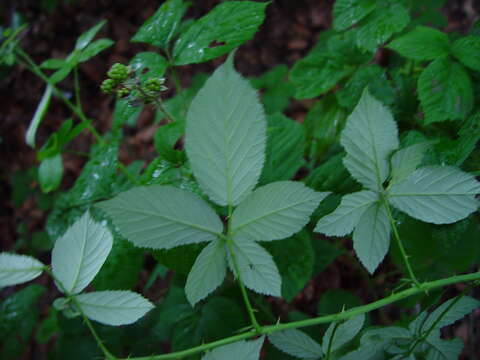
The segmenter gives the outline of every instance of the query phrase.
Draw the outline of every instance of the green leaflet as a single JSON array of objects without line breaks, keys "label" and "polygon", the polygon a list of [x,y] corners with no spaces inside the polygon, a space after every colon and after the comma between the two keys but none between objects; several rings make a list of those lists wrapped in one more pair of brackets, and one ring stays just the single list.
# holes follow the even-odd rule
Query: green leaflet
[{"label": "green leaflet", "polygon": [[[281,285],[282,281],[276,265],[271,255],[262,247],[255,242],[247,238],[239,238],[237,237],[232,245],[233,252],[239,269],[240,277],[245,286],[257,293],[281,297]],[[229,252],[228,263],[230,268],[234,274],[237,274],[231,255]]]},{"label": "green leaflet", "polygon": [[448,54],[450,50],[450,42],[448,36],[444,33],[431,27],[417,26],[415,29],[402,36],[397,38],[388,45],[387,47],[399,53],[403,56],[410,59],[419,61],[434,60],[437,58]]},{"label": "green leaflet", "polygon": [[45,266],[41,262],[34,258],[29,256],[15,254],[4,252],[0,252],[0,288],[23,283],[32,280],[41,275]]},{"label": "green leaflet", "polygon": [[119,195],[111,200],[106,201],[97,205],[108,214],[119,229],[122,235],[137,246],[158,249],[167,249],[182,245],[215,240],[222,231],[223,226],[220,220],[213,210],[204,200],[188,191],[179,189],[172,186],[153,185],[146,187],[136,187]]},{"label": "green leaflet", "polygon": [[337,209],[332,213],[320,219],[313,231],[323,233],[330,236],[343,236],[352,232],[359,222],[361,217],[372,204],[378,201],[378,194],[371,191],[362,191],[346,195],[342,198],[341,202]]},{"label": "green leaflet", "polygon": [[478,57],[480,50],[480,37],[478,36],[472,35],[461,38],[454,42],[452,46],[452,52],[455,57],[464,65],[476,71],[480,71],[480,60]]},{"label": "green leaflet", "polygon": [[112,46],[115,43],[111,40],[106,38],[101,38],[88,45],[81,53],[78,60],[79,62],[83,62],[87,61],[101,52],[106,49]]},{"label": "green leaflet", "polygon": [[341,143],[348,155],[344,158],[344,163],[346,167],[355,179],[371,190],[380,190],[389,173],[389,167],[388,158],[392,151],[398,148],[398,132],[396,124],[390,112],[366,90],[352,114],[348,117],[347,122],[341,136]]},{"label": "green leaflet", "polygon": [[297,358],[310,360],[313,359],[319,359],[323,354],[322,347],[315,341],[312,338],[301,331],[296,329],[290,329],[273,333],[268,336],[269,341],[279,349],[288,354]]},{"label": "green leaflet", "polygon": [[403,181],[391,187],[388,197],[390,202],[396,207],[411,216],[420,220],[437,224],[442,224],[453,223],[466,217],[478,208],[478,202],[474,196],[480,192],[480,184],[472,175],[465,173],[454,167],[447,166],[443,167],[424,167],[415,171]]},{"label": "green leaflet", "polygon": [[443,360],[458,359],[460,356],[463,349],[464,345],[463,341],[459,338],[455,338],[450,340],[444,340],[439,337],[435,337],[427,340],[427,342],[430,347],[426,356],[426,360]]},{"label": "green leaflet", "polygon": [[312,190],[299,182],[285,181],[272,183],[261,187],[250,194],[234,211],[232,217],[232,230],[235,238],[240,237],[247,237],[253,240],[262,241],[278,240],[288,237],[301,230],[309,220],[310,216],[318,205],[329,193],[319,193]]},{"label": "green leaflet", "polygon": [[470,112],[473,106],[473,92],[470,78],[463,66],[452,60],[447,57],[440,57],[431,63],[422,72],[418,80],[418,92],[422,107],[425,113],[425,124],[447,120],[462,120],[466,118]]},{"label": "green leaflet", "polygon": [[95,223],[87,211],[84,215],[71,226],[62,237],[56,240],[52,253],[52,271],[55,277],[60,282],[56,284],[60,291],[69,294],[76,294],[82,291],[93,279],[98,272],[105,261],[112,247],[112,235],[105,224],[99,223]]},{"label": "green leaflet", "polygon": [[108,21],[104,20],[103,20],[85,32],[80,35],[77,40],[75,46],[75,50],[84,50],[91,42],[96,35],[106,23]]},{"label": "green leaflet", "polygon": [[363,326],[365,319],[365,315],[361,314],[348,320],[344,322],[339,324],[335,322],[331,323],[324,335],[322,341],[322,349],[325,354],[329,354],[337,350],[350,341],[356,336]]},{"label": "green leaflet", "polygon": [[63,166],[62,157],[60,153],[50,157],[45,158],[41,163],[38,169],[38,177],[40,184],[41,189],[43,193],[48,193],[57,189],[60,185],[63,175]]},{"label": "green leaflet", "polygon": [[49,106],[53,90],[53,86],[47,85],[33,117],[28,128],[25,136],[25,140],[28,145],[33,148],[35,147],[35,138],[37,130],[47,111]]},{"label": "green leaflet", "polygon": [[207,296],[219,286],[221,285],[226,275],[227,266],[225,246],[221,241],[216,240],[208,244],[202,251],[197,258],[188,276],[185,288],[186,295],[188,300],[192,306]]},{"label": "green leaflet", "polygon": [[176,36],[179,30],[182,17],[190,5],[190,2],[183,2],[183,0],[168,0],[162,4],[154,14],[144,22],[135,35],[131,39],[132,42],[143,42],[166,50],[172,38]]},{"label": "green leaflet", "polygon": [[261,175],[260,184],[267,184],[274,181],[287,180],[291,179],[305,163],[303,156],[305,148],[305,131],[303,125],[279,113],[267,117],[268,122],[266,151],[265,162]]},{"label": "green leaflet", "polygon": [[152,77],[162,78],[168,66],[168,61],[162,56],[156,53],[152,52],[142,52],[136,54],[130,61],[129,66],[135,71],[142,81]]},{"label": "green leaflet", "polygon": [[205,16],[195,21],[180,35],[174,46],[173,55],[175,65],[181,65],[204,62],[229,52],[243,43],[253,37],[258,28],[262,23],[265,17],[265,9],[268,3],[261,3],[250,1],[231,1],[224,3],[220,3]]},{"label": "green leaflet", "polygon": [[215,202],[220,205],[236,205],[241,202],[257,183],[261,172],[265,156],[266,128],[264,113],[256,93],[247,80],[243,79],[233,68],[233,53],[227,62],[218,68],[195,97],[190,106],[187,117],[185,147],[194,174],[198,182],[207,195]]},{"label": "green leaflet", "polygon": [[427,150],[431,149],[431,143],[427,142],[418,143],[399,150],[394,153],[391,159],[391,183],[395,183],[399,182],[403,180],[407,177],[420,165]]},{"label": "green leaflet", "polygon": [[333,18],[334,16],[333,25],[334,29],[338,31],[344,30],[359,22],[374,10],[376,5],[376,0],[338,0],[334,2],[333,13]]},{"label": "green leaflet", "polygon": [[103,291],[80,294],[75,297],[82,311],[88,318],[104,324],[117,326],[121,325],[130,324],[136,321],[154,307],[151,303],[140,295],[129,291]]},{"label": "green leaflet", "polygon": [[364,213],[360,219],[353,233],[353,243],[356,254],[367,270],[372,274],[384,258],[388,251],[390,243],[390,235],[391,227],[385,206],[379,202],[371,205]]},{"label": "green leaflet", "polygon": [[219,347],[209,352],[204,356],[203,355],[202,360],[228,360],[232,359],[232,355],[235,354],[234,356],[239,359],[246,360],[260,360],[260,351],[262,347],[264,340],[264,336],[252,341],[241,341]]}]

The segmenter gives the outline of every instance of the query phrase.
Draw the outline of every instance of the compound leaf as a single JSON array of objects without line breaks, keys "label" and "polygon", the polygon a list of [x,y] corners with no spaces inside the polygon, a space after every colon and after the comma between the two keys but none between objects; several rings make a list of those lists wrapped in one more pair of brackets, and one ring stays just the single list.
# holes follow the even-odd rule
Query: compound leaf
[{"label": "compound leaf", "polygon": [[52,253],[52,270],[55,277],[60,283],[56,285],[60,291],[71,294],[76,294],[82,291],[93,279],[98,272],[105,261],[112,247],[112,235],[105,223],[95,223],[89,213],[85,211],[85,214],[70,227],[63,236],[56,240]]},{"label": "compound leaf", "polygon": [[390,241],[390,233],[391,229],[386,208],[378,202],[371,205],[362,215],[353,233],[353,243],[356,254],[367,270],[372,274],[384,258],[389,249]]},{"label": "compound leaf", "polygon": [[480,37],[472,35],[461,38],[454,42],[452,49],[453,54],[461,63],[470,68],[477,71],[480,71],[480,60],[478,56],[480,49]]},{"label": "compound leaf", "polygon": [[210,243],[204,248],[197,258],[188,276],[185,287],[186,296],[191,305],[193,306],[199,301],[206,297],[222,283],[226,274],[227,265],[225,247],[223,243],[217,240]]},{"label": "compound leaf", "polygon": [[426,142],[415,144],[399,150],[394,153],[391,159],[391,166],[392,170],[391,173],[392,183],[396,183],[401,181],[405,179],[409,175],[420,165],[423,159],[425,152],[431,147],[431,143]]},{"label": "compound leaf", "polygon": [[169,0],[164,2],[152,16],[145,21],[131,40],[133,42],[144,42],[163,49],[167,48],[169,43],[179,30],[181,20],[183,16],[190,4],[189,2],[183,2],[183,0]]},{"label": "compound leaf", "polygon": [[169,249],[181,245],[210,241],[215,240],[222,231],[223,225],[213,209],[201,198],[187,191],[170,186],[153,185],[145,187],[136,187],[120,194],[115,198],[98,204],[112,219],[114,224],[119,228],[121,234],[137,246],[158,249]]},{"label": "compound leaf", "polygon": [[389,192],[389,201],[400,210],[417,219],[436,224],[442,224],[453,223],[466,217],[478,208],[478,202],[474,196],[480,192],[480,184],[473,176],[454,167],[447,166],[441,167],[430,166],[421,168],[415,171],[403,181],[392,186]]},{"label": "compound leaf", "polygon": [[269,335],[268,338],[271,343],[280,350],[292,356],[302,359],[319,359],[323,354],[321,346],[309,336],[297,329],[289,329],[283,331],[275,332]]},{"label": "compound leaf", "polygon": [[265,156],[266,132],[266,123],[264,113],[256,92],[246,79],[242,78],[233,68],[233,53],[224,65],[219,67],[207,81],[192,102],[187,115],[185,147],[194,174],[201,187],[212,200],[220,205],[237,205],[251,191],[258,181],[262,168]]},{"label": "compound leaf", "polygon": [[353,231],[354,227],[359,223],[361,217],[364,213],[374,202],[378,201],[378,194],[371,191],[364,190],[362,191],[346,195],[342,199],[340,204],[333,212],[319,220],[314,230],[315,232],[319,232],[331,236],[343,236]]},{"label": "compound leaf", "polygon": [[202,360],[228,360],[232,359],[232,355],[235,358],[245,360],[260,360],[260,351],[262,347],[264,340],[263,336],[255,340],[246,342],[247,341],[241,341],[219,347],[209,352],[202,357]]},{"label": "compound leaf", "polygon": [[193,63],[201,63],[217,57],[230,51],[252,38],[258,28],[262,23],[265,17],[265,9],[268,3],[262,3],[250,1],[231,1],[224,3],[220,3],[205,16],[197,20],[182,34],[176,42],[173,52],[173,56],[175,65],[183,65]]},{"label": "compound leaf", "polygon": [[352,114],[348,117],[346,125],[341,136],[341,144],[345,148],[347,155],[344,159],[345,166],[356,180],[357,180],[369,189],[378,191],[382,189],[382,185],[388,176],[389,170],[388,158],[391,152],[398,148],[398,132],[396,124],[389,110],[385,107],[377,100],[371,96],[367,89],[365,90],[358,104],[355,108]]},{"label": "compound leaf", "polygon": [[80,294],[75,297],[83,313],[89,318],[103,324],[117,326],[133,323],[143,316],[155,306],[139,294],[128,291],[116,290],[118,291],[103,291]]},{"label": "compound leaf", "polygon": [[33,257],[3,252],[0,255],[0,288],[23,283],[32,280],[41,275],[44,265]]},{"label": "compound leaf", "polygon": [[257,189],[246,198],[234,211],[232,217],[232,228],[235,237],[248,237],[254,240],[261,241],[266,241],[282,239],[290,236],[299,231],[305,226],[309,219],[312,212],[317,208],[319,203],[329,194],[325,192],[322,193],[316,192],[299,182],[286,181],[272,183],[261,187]]},{"label": "compound leaf", "polygon": [[434,60],[439,57],[448,54],[450,50],[449,38],[446,34],[434,28],[422,26],[417,26],[415,29],[400,37],[391,42],[387,47],[399,53],[403,56],[410,59],[419,61],[430,60]]},{"label": "compound leaf", "polygon": [[[242,282],[250,289],[261,294],[269,295],[281,297],[281,277],[272,256],[262,247],[252,240],[245,238],[236,238],[233,244],[232,249]],[[237,275],[236,267],[233,261],[232,256],[229,252],[228,259],[229,266],[233,273]]]},{"label": "compound leaf", "polygon": [[337,350],[345,344],[354,338],[363,326],[365,319],[365,315],[361,314],[344,322],[340,324],[334,322],[330,324],[326,331],[322,341],[322,350],[326,355],[329,351],[333,352]]},{"label": "compound leaf", "polygon": [[420,75],[418,81],[418,92],[421,104],[425,114],[425,120],[426,124],[447,120],[465,119],[469,113],[473,106],[473,92],[470,78],[463,66],[452,60],[447,57],[442,57],[435,60],[424,69]]}]

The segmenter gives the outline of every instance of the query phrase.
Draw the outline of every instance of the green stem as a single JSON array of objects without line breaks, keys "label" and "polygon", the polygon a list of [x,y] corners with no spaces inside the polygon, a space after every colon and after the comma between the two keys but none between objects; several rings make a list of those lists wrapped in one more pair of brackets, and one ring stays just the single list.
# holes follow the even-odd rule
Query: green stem
[{"label": "green stem", "polygon": [[405,265],[410,278],[417,287],[421,286],[420,285],[411,266],[408,255],[407,255],[399,234],[395,221],[392,215],[390,207],[387,200],[383,198],[383,205],[385,206],[390,223],[393,231],[394,237],[399,248]]},{"label": "green stem", "polygon": [[20,47],[16,47],[16,52],[24,59],[28,69],[36,75],[46,83],[50,85],[54,94],[64,102],[67,107],[76,115],[77,115],[81,122],[84,123],[87,128],[93,135],[99,143],[105,143],[104,139],[101,136],[92,125],[92,121],[86,117],[81,109],[80,109],[67,98],[63,94],[50,80],[42,71],[30,57],[27,53],[23,51]]},{"label": "green stem", "polygon": [[80,113],[85,117],[81,103],[80,88],[79,79],[78,68],[76,65],[74,68],[74,84],[76,101],[76,105]]},{"label": "green stem", "polygon": [[[362,314],[367,313],[417,294],[430,290],[462,282],[468,282],[480,279],[480,271],[464,275],[458,275],[429,282],[422,283],[420,287],[413,287],[380,300],[361,306],[349,309],[339,313],[283,324],[279,324],[268,326],[261,327],[261,333],[268,334],[283,330],[299,328],[311,326],[349,319]],[[147,356],[148,357],[131,357],[127,360],[157,360],[178,359],[238,341],[248,339],[258,335],[257,331],[251,331],[233,336],[185,350],[168,354]],[[128,359],[118,359],[122,360]]]},{"label": "green stem", "polygon": [[231,225],[232,207],[233,206],[229,205],[228,210],[227,235],[226,240],[228,248],[232,261],[243,299],[245,303],[250,320],[251,323],[255,330],[257,334],[262,334],[262,328],[259,324],[255,316],[253,308],[249,300],[247,292],[245,287],[241,278],[240,271],[233,246],[233,241],[231,229],[232,229]]},{"label": "green stem", "polygon": [[60,289],[71,302],[73,302],[83,319],[89,329],[97,344],[97,345],[101,350],[107,359],[112,360],[118,359],[113,355],[110,352],[105,346],[88,318],[83,312],[80,305],[76,299],[75,295],[71,294],[66,290],[61,282],[53,273],[49,266],[45,266],[44,271],[48,273],[54,280],[57,285]]}]

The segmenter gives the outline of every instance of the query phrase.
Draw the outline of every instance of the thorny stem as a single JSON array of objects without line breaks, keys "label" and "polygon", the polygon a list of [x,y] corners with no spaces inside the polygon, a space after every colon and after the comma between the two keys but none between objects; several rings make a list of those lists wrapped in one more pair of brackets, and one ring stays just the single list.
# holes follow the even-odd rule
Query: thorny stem
[{"label": "thorny stem", "polygon": [[245,287],[241,278],[240,271],[233,247],[233,242],[232,238],[231,225],[232,207],[231,205],[228,206],[227,235],[226,240],[228,248],[232,261],[240,288],[247,310],[250,320],[257,334],[262,334],[262,328],[259,324],[255,316],[253,308],[249,300],[247,292]]},{"label": "thorny stem", "polygon": [[[420,287],[413,287],[398,293],[393,294],[386,298],[361,306],[349,309],[339,313],[288,323],[261,327],[261,334],[268,334],[283,330],[300,328],[349,319],[362,314],[367,313],[425,291],[434,289],[462,282],[467,282],[480,279],[480,271],[464,275],[458,275],[429,282],[422,283]],[[247,332],[205,344],[185,350],[168,354],[147,356],[145,357],[131,357],[127,360],[156,360],[181,359],[187,356],[202,352],[224,345],[258,336],[258,331],[249,331]],[[118,359],[122,360],[128,359]]]},{"label": "thorny stem", "polygon": [[409,256],[407,255],[401,239],[394,219],[392,215],[390,207],[387,200],[383,199],[383,205],[385,206],[387,213],[392,229],[395,239],[399,248],[408,273],[410,278],[417,287],[420,287],[420,284],[416,277],[412,268],[409,260]]}]

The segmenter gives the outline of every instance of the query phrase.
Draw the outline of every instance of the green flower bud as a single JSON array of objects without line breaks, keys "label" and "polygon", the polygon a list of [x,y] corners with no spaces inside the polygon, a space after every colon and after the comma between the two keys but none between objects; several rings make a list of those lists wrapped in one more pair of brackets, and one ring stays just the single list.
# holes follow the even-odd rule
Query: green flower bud
[{"label": "green flower bud", "polygon": [[121,98],[129,95],[130,94],[130,90],[126,88],[121,88],[116,91],[116,93],[118,98]]},{"label": "green flower bud", "polygon": [[163,85],[166,79],[162,78],[150,78],[145,81],[145,82],[143,86],[145,91],[154,93],[162,91],[166,89]]},{"label": "green flower bud", "polygon": [[107,74],[110,79],[116,80],[120,82],[126,80],[129,76],[130,72],[130,68],[128,66],[118,63],[114,63],[110,69]]},{"label": "green flower bud", "polygon": [[116,86],[116,82],[112,79],[107,79],[103,81],[100,87],[102,91],[103,92],[107,94],[111,94],[113,93]]}]

